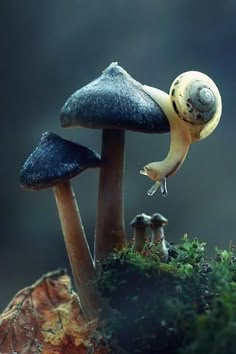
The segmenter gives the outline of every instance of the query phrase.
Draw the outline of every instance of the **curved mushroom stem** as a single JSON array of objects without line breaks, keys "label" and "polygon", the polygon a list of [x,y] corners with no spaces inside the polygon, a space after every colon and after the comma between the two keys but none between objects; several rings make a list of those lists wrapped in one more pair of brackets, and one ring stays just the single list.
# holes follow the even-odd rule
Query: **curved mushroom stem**
[{"label": "curved mushroom stem", "polygon": [[124,156],[125,134],[124,130],[114,130],[104,129],[102,137],[102,154],[101,152],[102,165],[100,169],[99,192],[98,196],[97,217],[95,240],[95,266],[97,261],[102,259],[115,249],[120,249],[125,245],[126,241],[124,222],[124,209],[123,190]]},{"label": "curved mushroom stem", "polygon": [[97,318],[101,312],[103,304],[94,284],[95,275],[95,271],[90,252],[82,224],[78,207],[70,182],[66,181],[58,184],[53,188],[57,205],[66,247],[74,278],[75,283],[81,304],[82,309],[85,315],[89,319]]},{"label": "curved mushroom stem", "polygon": [[171,176],[175,174],[185,160],[189,147],[192,141],[191,136],[190,130],[186,123],[179,118],[176,114],[171,104],[169,95],[162,91],[158,89],[144,85],[143,90],[155,100],[161,107],[169,121],[170,127],[171,139],[169,151],[167,157],[163,161],[157,162],[153,162],[146,165],[143,170],[140,171],[141,174],[146,175],[157,182],[149,189],[148,194],[151,195],[161,186],[162,194],[167,195],[166,179]]}]

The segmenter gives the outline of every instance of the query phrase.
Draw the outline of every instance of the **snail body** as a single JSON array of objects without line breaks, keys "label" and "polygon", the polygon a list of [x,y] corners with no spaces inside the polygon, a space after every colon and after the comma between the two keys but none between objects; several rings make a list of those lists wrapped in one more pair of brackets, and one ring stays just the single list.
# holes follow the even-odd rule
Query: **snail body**
[{"label": "snail body", "polygon": [[160,187],[163,195],[167,195],[166,179],[175,174],[185,160],[190,144],[196,141],[206,138],[215,129],[219,122],[222,110],[221,97],[219,92],[215,84],[207,75],[195,71],[191,71],[180,75],[176,78],[171,86],[169,95],[161,90],[148,86],[144,85],[143,90],[154,99],[162,109],[168,119],[170,127],[171,139],[169,151],[167,156],[163,161],[148,163],[140,173],[146,175],[157,182],[149,189],[148,194],[151,195]]}]

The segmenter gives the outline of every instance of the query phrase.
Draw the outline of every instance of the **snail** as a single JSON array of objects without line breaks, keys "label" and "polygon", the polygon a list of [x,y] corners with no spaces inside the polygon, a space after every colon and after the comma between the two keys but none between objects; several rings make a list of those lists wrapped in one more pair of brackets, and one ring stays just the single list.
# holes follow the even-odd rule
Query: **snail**
[{"label": "snail", "polygon": [[212,133],[218,124],[221,116],[222,108],[221,97],[217,87],[213,81],[205,74],[195,71],[190,71],[182,74],[175,79],[171,86],[169,95],[158,89],[144,85],[143,90],[157,102],[160,106],[168,119],[170,127],[171,139],[169,151],[167,156],[163,161],[148,163],[140,173],[157,182],[147,191],[148,195],[153,195],[160,186],[163,195],[167,196],[167,187],[166,182],[167,178],[175,174],[185,160],[190,144],[197,141],[205,138]]}]

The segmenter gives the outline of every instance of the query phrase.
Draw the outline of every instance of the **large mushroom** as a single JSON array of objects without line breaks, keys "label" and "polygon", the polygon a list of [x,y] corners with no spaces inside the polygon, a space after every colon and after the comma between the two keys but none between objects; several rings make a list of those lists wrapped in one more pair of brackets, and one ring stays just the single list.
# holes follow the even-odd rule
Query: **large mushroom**
[{"label": "large mushroom", "polygon": [[100,170],[100,174],[95,242],[95,259],[100,260],[115,249],[121,249],[126,242],[126,237],[124,224],[123,195],[124,156],[125,138],[125,130],[129,130],[148,133],[163,133],[169,131],[169,123],[163,111],[153,99],[144,92],[142,84],[133,79],[125,70],[116,63],[112,63],[99,77],[70,96],[61,111],[61,123],[62,127],[85,127],[90,128],[103,129],[102,140],[102,150],[101,155],[103,164]]},{"label": "large mushroom", "polygon": [[74,278],[76,288],[77,288],[82,308],[85,314],[89,319],[98,317],[103,305],[99,295],[94,284],[95,276],[95,270],[91,255],[86,238],[80,215],[79,210],[70,181],[70,179],[79,174],[86,169],[100,166],[101,161],[99,156],[95,151],[83,146],[61,138],[57,135],[49,132],[43,134],[38,146],[29,157],[26,161],[20,173],[20,182],[23,188],[29,190],[38,190],[52,187],[54,192],[57,205],[66,247]]}]

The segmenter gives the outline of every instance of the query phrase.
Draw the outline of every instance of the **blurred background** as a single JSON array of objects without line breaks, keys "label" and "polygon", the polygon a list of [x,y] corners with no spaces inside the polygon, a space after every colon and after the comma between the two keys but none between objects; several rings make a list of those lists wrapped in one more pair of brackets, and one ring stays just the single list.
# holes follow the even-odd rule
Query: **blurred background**
[{"label": "blurred background", "polygon": [[[52,190],[33,192],[23,192],[18,182],[18,175],[24,161],[37,145],[42,133],[48,130],[92,148],[100,153],[101,131],[85,129],[61,129],[59,121],[59,112],[66,99],[76,90],[96,78],[113,61],[118,61],[136,80],[167,91],[174,78],[182,72],[189,70],[199,70],[209,75],[217,84],[222,94],[223,104],[223,117],[217,129],[207,140],[192,145],[186,161],[175,177],[168,181],[169,196],[164,199],[159,192],[149,198],[146,193],[152,182],[138,172],[147,163],[164,159],[169,147],[169,134],[153,135],[128,132],[126,145],[125,212],[128,236],[133,236],[129,223],[136,214],[143,212],[149,214],[160,212],[170,220],[165,233],[169,240],[177,241],[185,233],[203,240],[207,240],[209,255],[216,245],[227,248],[231,240],[235,241],[236,214],[235,205],[236,194],[235,181],[236,176],[235,157],[236,143],[235,130],[236,48],[236,2],[232,0],[197,1],[145,0],[94,1],[88,0],[43,0],[39,1],[25,0],[0,1],[1,71],[1,157],[0,192],[1,197],[0,284],[0,309],[4,308],[18,290],[32,283],[44,273],[59,267],[69,267]],[[73,184],[87,235],[92,248],[95,221],[98,178],[98,170],[89,170],[74,180]]]}]

